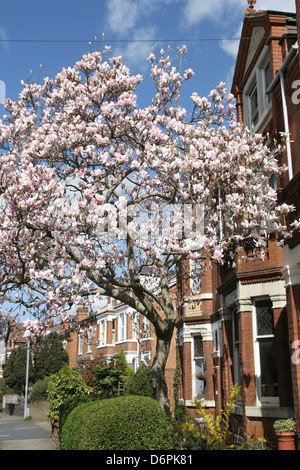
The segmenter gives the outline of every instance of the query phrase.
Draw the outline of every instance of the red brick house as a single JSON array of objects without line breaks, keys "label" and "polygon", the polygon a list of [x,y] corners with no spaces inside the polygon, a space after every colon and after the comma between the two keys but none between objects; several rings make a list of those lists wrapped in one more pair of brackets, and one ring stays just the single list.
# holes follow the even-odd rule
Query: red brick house
[{"label": "red brick house", "polygon": [[[78,308],[74,322],[75,329],[71,321],[65,324],[64,331],[61,332],[66,341],[66,349],[69,355],[70,360],[69,367],[77,367],[80,362],[86,359],[91,359],[100,356],[109,361],[112,357],[118,353],[120,349],[124,350],[127,363],[135,371],[141,361],[149,364],[151,359],[152,338],[150,332],[150,325],[145,321],[142,322],[140,330],[138,330],[136,322],[136,317],[129,307],[118,302],[113,299],[108,298],[105,306],[92,313],[86,308]],[[138,331],[142,331],[142,337],[139,337]]]},{"label": "red brick house", "polygon": [[[273,424],[276,419],[295,417],[299,439],[300,433],[300,261],[299,236],[294,236],[282,250],[269,233],[265,261],[236,262],[237,269],[215,267],[203,275],[195,299],[195,305],[180,311],[178,333],[182,364],[182,398],[193,415],[197,416],[193,404],[195,397],[201,398],[207,409],[219,409],[224,407],[236,382],[242,387],[233,415],[233,430],[241,435],[274,437]],[[280,200],[296,205],[294,217],[299,218],[300,144],[300,68],[297,38],[297,19],[299,20],[300,6],[297,0],[297,14],[274,11],[254,11],[254,2],[250,2],[245,14],[231,91],[236,96],[238,120],[256,132],[269,136],[269,143],[281,139],[281,131],[288,134],[285,151],[280,162],[289,165],[289,171],[280,180],[271,182],[276,186]]]},{"label": "red brick house", "polygon": [[[242,387],[233,415],[233,430],[243,436],[274,436],[273,423],[278,418],[295,417],[300,440],[300,258],[299,237],[295,235],[283,249],[269,234],[265,261],[236,262],[237,267],[233,269],[214,266],[203,274],[199,273],[192,285],[183,272],[197,269],[197,265],[189,264],[181,268],[173,289],[175,302],[178,296],[182,301],[193,291],[193,302],[178,309],[177,331],[173,339],[166,374],[171,403],[173,399],[173,383],[178,350],[181,364],[181,384],[179,397],[192,414],[197,417],[193,403],[195,398],[201,398],[208,410],[224,408],[235,383]],[[273,181],[280,199],[296,206],[295,217],[299,219],[300,145],[300,66],[297,38],[297,27],[299,36],[300,0],[296,0],[297,14],[274,11],[254,10],[254,2],[250,2],[245,14],[231,91],[236,96],[238,120],[258,133],[269,135],[270,143],[281,138],[281,132],[287,133],[286,151],[282,155],[282,163],[288,164],[290,170],[281,178]],[[110,302],[104,309],[91,316],[80,309],[81,338],[77,331],[69,333],[74,340],[67,343],[71,367],[77,364],[78,359],[102,354],[109,358],[122,347],[129,363],[134,369],[142,362],[152,361],[155,350],[155,339],[152,329],[146,338],[137,336],[134,325],[135,317],[126,306]]]},{"label": "red brick house", "polygon": [[[298,433],[300,433],[299,393],[300,389],[299,366],[294,363],[291,347],[299,337],[300,325],[299,309],[293,301],[297,296],[299,282],[296,271],[299,260],[297,256],[298,237],[294,237],[282,250],[270,239],[268,247],[267,260],[260,267],[257,262],[237,275],[240,290],[239,297],[244,299],[240,304],[238,342],[242,391],[241,416],[243,420],[243,426],[247,431],[263,434],[271,433],[270,426],[274,418],[295,416]],[[295,203],[297,210],[292,217],[299,218],[296,195],[299,190],[300,149],[300,107],[295,99],[295,85],[299,87],[300,69],[297,35],[297,18],[295,14],[273,11],[255,11],[252,6],[246,12],[233,81],[232,90],[238,101],[238,119],[249,127],[254,126],[254,131],[269,136],[270,144],[275,139],[280,141],[282,131],[287,134],[286,147],[281,163],[288,165],[288,172],[276,182],[279,198],[282,202]],[[299,1],[297,1],[297,10],[299,19]],[[244,337],[247,330],[249,337]],[[225,288],[220,286],[219,291]]]}]

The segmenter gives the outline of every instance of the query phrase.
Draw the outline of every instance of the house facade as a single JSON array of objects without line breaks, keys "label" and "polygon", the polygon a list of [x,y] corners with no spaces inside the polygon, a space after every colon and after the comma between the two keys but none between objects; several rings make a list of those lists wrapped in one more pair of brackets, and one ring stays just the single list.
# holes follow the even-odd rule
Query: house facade
[{"label": "house facade", "polygon": [[70,358],[69,366],[72,368],[77,367],[82,361],[100,356],[105,360],[109,361],[123,348],[127,363],[135,372],[141,362],[149,364],[153,355],[154,339],[152,327],[147,319],[140,319],[137,313],[133,311],[130,307],[119,302],[114,299],[108,298],[105,306],[91,313],[89,309],[83,307],[77,309],[76,317],[65,324],[61,334],[65,342],[65,346]]},{"label": "house facade", "polygon": [[[178,331],[182,368],[182,385],[181,398],[192,414],[197,417],[193,401],[200,398],[208,410],[224,408],[235,384],[240,384],[241,391],[232,415],[232,430],[242,436],[261,436],[274,437],[273,424],[276,419],[295,417],[299,440],[300,436],[300,260],[299,235],[294,235],[284,247],[280,247],[269,232],[264,261],[256,260],[245,262],[237,255],[236,268],[214,266],[202,274],[198,292],[192,293],[195,303],[179,312]],[[295,205],[296,209],[292,217],[299,220],[300,142],[300,68],[298,47],[300,2],[296,0],[297,14],[274,11],[253,10],[255,2],[250,2],[245,14],[231,91],[236,99],[238,120],[254,132],[265,135],[271,150],[274,140],[281,142],[283,132],[287,135],[285,146],[280,163],[288,165],[288,171],[281,177],[270,182],[278,192],[279,201]],[[185,292],[190,295],[188,287]]]},{"label": "house facade", "polygon": [[[294,235],[282,249],[269,232],[264,261],[242,261],[242,256],[237,256],[235,268],[213,265],[202,274],[192,262],[178,270],[177,281],[173,286],[174,302],[192,297],[192,301],[179,303],[177,323],[166,371],[166,375],[171,403],[173,399],[174,376],[179,356],[181,369],[179,397],[193,416],[198,417],[193,401],[200,398],[208,411],[224,408],[235,384],[240,384],[241,391],[232,415],[233,430],[241,436],[259,436],[274,437],[273,424],[276,419],[294,417],[296,421],[298,439],[300,439],[300,235]],[[282,177],[269,181],[277,189],[280,202],[295,204],[294,218],[299,220],[300,146],[300,65],[298,48],[300,3],[296,0],[296,14],[273,11],[254,10],[254,2],[250,2],[245,14],[231,91],[236,98],[238,120],[255,132],[265,135],[272,150],[274,139],[280,141],[284,132],[287,136],[280,163],[288,165],[288,170]],[[70,367],[75,367],[80,359],[102,355],[109,359],[123,347],[128,364],[135,370],[141,362],[151,363],[155,353],[155,335],[151,325],[125,305],[110,300],[103,309],[90,316],[85,309],[78,309],[79,330],[69,329],[67,347],[70,358]],[[190,281],[184,272],[196,272],[195,280]]]}]

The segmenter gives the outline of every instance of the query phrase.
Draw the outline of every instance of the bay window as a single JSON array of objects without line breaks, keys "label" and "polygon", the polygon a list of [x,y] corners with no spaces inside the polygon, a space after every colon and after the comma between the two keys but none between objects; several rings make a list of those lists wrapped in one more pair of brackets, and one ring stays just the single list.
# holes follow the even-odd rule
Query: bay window
[{"label": "bay window", "polygon": [[278,382],[276,360],[274,328],[274,318],[273,314],[272,303],[270,299],[255,300],[255,313],[253,317],[254,323],[254,337],[255,359],[255,363],[257,382],[257,392],[258,398],[261,403],[274,403],[278,402],[279,393],[278,390]]},{"label": "bay window", "polygon": [[243,95],[244,123],[250,128],[256,128],[269,117],[269,111],[271,110],[270,101],[270,96],[266,93],[271,81],[271,73],[268,47],[266,46],[263,50],[244,88]]}]

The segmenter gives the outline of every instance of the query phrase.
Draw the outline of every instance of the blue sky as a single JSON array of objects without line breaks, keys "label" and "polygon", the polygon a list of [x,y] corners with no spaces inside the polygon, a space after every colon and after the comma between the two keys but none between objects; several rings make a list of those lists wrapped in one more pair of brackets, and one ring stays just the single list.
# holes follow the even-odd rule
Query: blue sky
[{"label": "blue sky", "polygon": [[[151,92],[149,77],[150,70],[147,58],[153,47],[166,49],[170,45],[175,55],[178,45],[187,44],[188,51],[186,68],[190,67],[196,72],[186,91],[188,98],[193,90],[206,97],[212,86],[216,86],[220,81],[226,81],[229,89],[237,51],[239,34],[245,10],[248,6],[247,0],[211,0],[207,2],[203,0],[83,0],[0,0],[0,102],[3,96],[16,100],[21,89],[20,80],[26,81],[31,71],[34,79],[48,76],[52,77],[64,67],[72,66],[86,52],[90,50],[89,40],[93,51],[95,36],[101,49],[103,33],[105,45],[111,45],[113,54],[122,55],[124,63],[130,67],[132,73],[141,73],[144,77],[143,85],[138,89],[139,106],[149,105]],[[287,11],[295,11],[295,0],[257,0],[256,9],[267,9]],[[0,105],[0,117],[4,111]]]}]

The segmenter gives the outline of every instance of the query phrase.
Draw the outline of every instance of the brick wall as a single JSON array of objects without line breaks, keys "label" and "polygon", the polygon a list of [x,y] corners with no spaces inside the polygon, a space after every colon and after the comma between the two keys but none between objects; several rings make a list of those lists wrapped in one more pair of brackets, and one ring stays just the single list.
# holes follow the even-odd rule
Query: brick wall
[{"label": "brick wall", "polygon": [[[293,349],[293,343],[300,340],[300,285],[296,285],[287,287],[287,300],[288,322],[289,333],[290,343],[291,348],[290,353],[291,355],[296,352],[298,348]],[[300,370],[299,359],[299,354],[291,362],[292,380],[292,384],[294,401],[294,405],[297,429],[298,434],[300,434]]]}]

